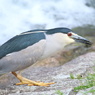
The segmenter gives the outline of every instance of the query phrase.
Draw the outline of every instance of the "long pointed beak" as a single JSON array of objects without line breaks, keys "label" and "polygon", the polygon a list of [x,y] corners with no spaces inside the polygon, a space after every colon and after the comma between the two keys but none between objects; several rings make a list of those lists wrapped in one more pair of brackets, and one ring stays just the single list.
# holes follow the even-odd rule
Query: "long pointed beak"
[{"label": "long pointed beak", "polygon": [[92,42],[91,42],[85,38],[78,35],[72,35],[72,38],[77,42],[83,43],[87,45],[92,45]]}]

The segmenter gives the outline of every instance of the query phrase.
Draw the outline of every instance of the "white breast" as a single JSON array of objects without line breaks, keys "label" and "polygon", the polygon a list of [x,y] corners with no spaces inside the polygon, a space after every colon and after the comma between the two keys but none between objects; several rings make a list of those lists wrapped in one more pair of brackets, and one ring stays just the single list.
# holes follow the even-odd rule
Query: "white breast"
[{"label": "white breast", "polygon": [[74,40],[68,37],[67,34],[60,33],[56,33],[52,35],[47,35],[46,33],[46,46],[45,51],[42,57],[43,58],[49,57],[60,51],[64,49],[65,46],[73,42],[74,42]]}]

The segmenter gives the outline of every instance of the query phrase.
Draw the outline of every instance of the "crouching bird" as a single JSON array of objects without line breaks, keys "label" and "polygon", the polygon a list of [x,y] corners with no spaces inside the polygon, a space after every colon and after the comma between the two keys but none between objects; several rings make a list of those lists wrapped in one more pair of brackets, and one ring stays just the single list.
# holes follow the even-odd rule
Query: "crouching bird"
[{"label": "crouching bird", "polygon": [[53,28],[55,29],[41,30],[43,29],[35,30],[31,30],[26,32],[20,33],[22,34],[17,35],[6,42],[2,45],[0,47],[0,75],[2,75],[10,72],[20,80],[20,83],[15,84],[18,85],[26,84],[30,86],[48,86],[55,83],[51,82],[53,83],[48,83],[33,81],[26,78],[22,77],[20,73],[17,74],[16,71],[20,71],[32,65],[37,62],[42,60],[53,55],[58,52],[64,49],[65,46],[76,41],[76,42],[80,42],[85,44],[87,45],[91,45],[92,43],[88,40],[76,34],[71,30],[67,28]]}]

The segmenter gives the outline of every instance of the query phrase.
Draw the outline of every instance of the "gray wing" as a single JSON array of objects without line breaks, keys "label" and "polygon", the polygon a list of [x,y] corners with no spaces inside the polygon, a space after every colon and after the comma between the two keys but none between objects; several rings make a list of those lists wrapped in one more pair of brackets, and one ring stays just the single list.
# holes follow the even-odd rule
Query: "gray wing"
[{"label": "gray wing", "polygon": [[[1,57],[0,62],[0,74],[3,74],[9,72],[21,70],[26,68],[30,66],[39,60],[40,58],[43,54],[45,47],[46,44],[45,37],[42,33],[39,35],[37,35],[38,33],[34,35],[33,33],[30,38],[30,35],[25,35],[25,38],[24,35],[17,36],[13,38],[4,44],[0,47],[3,50],[0,50],[0,52],[3,54],[0,54]],[[36,35],[36,37],[40,36],[41,37],[37,38],[34,40],[35,37],[34,36]],[[4,48],[5,48],[5,52],[3,53]],[[8,46],[8,47],[5,46],[9,45]],[[23,38],[24,36],[24,40]],[[9,44],[10,42],[10,46]],[[31,40],[33,41],[30,41]]]},{"label": "gray wing", "polygon": [[1,46],[0,47],[0,59],[7,55],[8,54],[19,51],[28,47],[29,46],[34,44],[43,39],[45,39],[45,37],[44,33],[29,33],[31,34],[19,35],[14,37],[5,43]]}]

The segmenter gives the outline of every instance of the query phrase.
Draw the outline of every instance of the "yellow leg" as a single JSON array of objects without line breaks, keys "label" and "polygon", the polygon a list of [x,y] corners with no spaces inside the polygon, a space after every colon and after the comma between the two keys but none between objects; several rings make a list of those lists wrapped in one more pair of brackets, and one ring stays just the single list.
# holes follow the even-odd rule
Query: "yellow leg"
[{"label": "yellow leg", "polygon": [[14,72],[11,73],[20,80],[20,83],[16,83],[16,85],[20,85],[27,84],[29,86],[48,86],[52,84],[54,84],[54,82],[52,83],[46,83],[33,81],[23,77],[19,74],[17,74]]}]

